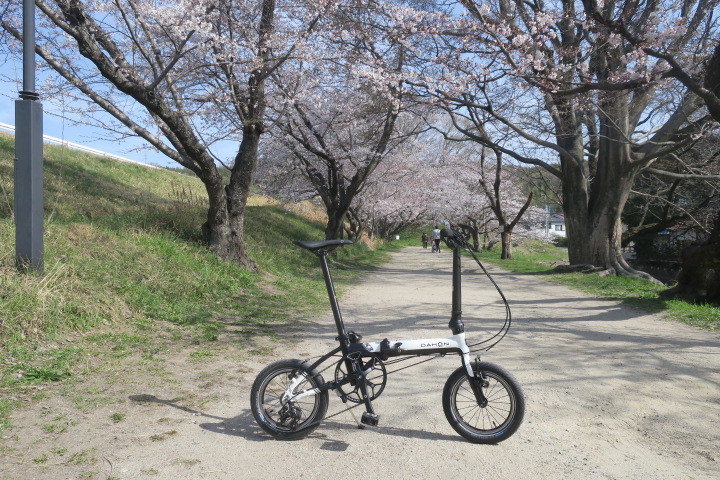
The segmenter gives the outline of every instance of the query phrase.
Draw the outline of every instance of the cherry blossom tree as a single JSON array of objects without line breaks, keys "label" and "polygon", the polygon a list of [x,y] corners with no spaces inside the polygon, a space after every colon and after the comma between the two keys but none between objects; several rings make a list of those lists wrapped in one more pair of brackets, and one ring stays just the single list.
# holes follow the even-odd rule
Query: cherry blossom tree
[{"label": "cherry blossom tree", "polygon": [[[490,247],[496,243],[499,232],[498,220],[492,209],[487,197],[480,186],[479,177],[479,163],[475,157],[471,161],[466,157],[457,155],[454,151],[455,155],[449,154],[444,155],[442,161],[432,167],[432,175],[443,180],[435,185],[435,192],[436,202],[434,203],[433,218],[444,219],[450,222],[453,227],[462,231],[471,238],[474,249],[479,252],[481,245],[488,245],[488,237]],[[483,241],[479,241],[482,235]]]},{"label": "cherry blossom tree", "polygon": [[[531,205],[533,197],[532,191],[524,202],[519,204],[517,195],[513,197],[512,193],[518,194],[518,189],[507,189],[508,181],[507,177],[503,185],[503,173],[507,174],[507,169],[502,169],[502,152],[496,149],[494,166],[481,157],[479,183],[488,200],[501,228],[501,240],[502,246],[501,259],[512,259],[511,245],[513,231],[525,212]],[[516,205],[507,206],[502,203],[506,198]],[[488,172],[489,169],[495,173]]]},{"label": "cherry blossom tree", "polygon": [[371,237],[390,238],[409,226],[421,223],[429,214],[429,200],[431,180],[427,166],[422,160],[418,150],[409,146],[415,144],[412,140],[383,161],[368,180],[364,189],[355,198],[348,213],[350,228],[354,237],[359,238],[365,230]]},{"label": "cherry blossom tree", "polygon": [[[278,0],[235,2],[228,0],[109,0],[36,0],[39,11],[37,53],[70,93],[99,107],[112,117],[123,134],[141,137],[169,158],[195,173],[204,183],[209,199],[208,213],[202,231],[211,250],[221,258],[255,267],[246,252],[244,230],[245,207],[257,161],[260,138],[268,127],[269,106],[278,98],[269,83],[269,77],[278,78],[291,59],[310,57],[312,38],[332,2],[323,0],[307,2],[285,2]],[[1,12],[0,23],[4,32],[20,41],[21,0],[10,0]],[[235,158],[225,159],[214,153],[213,147],[219,141],[234,141],[236,146]],[[229,182],[224,181],[221,171],[224,165],[230,170]]]},{"label": "cherry blossom tree", "polygon": [[[288,121],[279,127],[285,135],[282,140],[289,154],[295,157],[301,170],[322,201],[327,213],[328,220],[325,230],[326,238],[340,238],[343,230],[343,222],[355,198],[363,189],[366,183],[380,163],[392,153],[408,136],[408,132],[398,127],[399,109],[391,103],[373,96],[368,97],[356,91],[346,94],[338,92],[332,103],[318,99],[307,103],[294,102],[288,116]],[[326,100],[330,98],[331,94],[326,90],[318,93]]]},{"label": "cherry blossom tree", "polygon": [[[312,48],[323,51],[326,62],[311,64],[305,63],[298,65],[291,89],[285,89],[285,121],[278,123],[277,128],[282,134],[277,137],[322,201],[327,214],[326,239],[339,238],[343,233],[343,226],[356,198],[360,194],[378,166],[402,147],[403,143],[415,134],[419,123],[406,113],[407,106],[402,83],[396,79],[396,73],[405,67],[405,46],[373,35],[364,25],[380,25],[385,20],[382,12],[350,2],[338,9],[332,15],[326,34]],[[353,219],[357,221],[359,210],[353,210]]]},{"label": "cherry blossom tree", "polygon": [[532,205],[533,193],[526,194],[521,187],[521,180],[523,167],[507,165],[503,165],[503,158],[500,152],[487,153],[486,149],[481,149],[478,161],[464,162],[463,170],[469,193],[475,197],[475,208],[465,209],[474,214],[466,215],[464,220],[455,220],[458,225],[476,235],[481,232],[477,231],[480,226],[485,234],[494,230],[499,238],[501,246],[501,259],[509,260],[513,258],[512,251],[515,237],[548,240],[542,233],[541,227],[545,215],[543,210]]},{"label": "cherry blossom tree", "polygon": [[[432,101],[459,112],[477,123],[466,131],[489,148],[496,148],[516,161],[542,167],[562,180],[563,207],[567,223],[570,263],[593,264],[619,275],[646,276],[628,266],[621,253],[621,214],[636,176],[655,162],[692,143],[710,123],[700,98],[672,79],[667,61],[650,56],[607,25],[621,17],[627,26],[656,34],[648,37],[655,49],[671,51],[688,66],[712,48],[717,34],[716,20],[703,3],[661,1],[645,4],[623,1],[590,4],[567,0],[543,2],[461,0],[433,7],[428,4],[394,7],[397,30],[413,48],[411,53],[426,60],[426,69],[406,72],[408,83]],[[498,132],[483,136],[481,127]]]},{"label": "cherry blossom tree", "polygon": [[[653,39],[659,34],[651,29],[635,29],[622,17],[609,19],[601,14],[601,5],[590,3],[589,11],[594,18],[645,54],[663,62],[669,67],[664,73],[674,78],[703,100],[713,118],[720,123],[720,43],[717,39],[717,33],[708,37],[706,42],[690,54],[660,45]],[[701,302],[709,300],[720,303],[720,257],[717,246],[720,242],[720,219],[704,244],[687,252],[677,286],[667,291],[666,296],[677,296]],[[718,7],[718,2],[713,0],[698,0],[695,15],[691,16],[693,4],[689,2],[683,3],[683,12],[688,21],[690,32],[703,16],[711,17]],[[662,169],[652,168],[646,170],[650,173],[668,178],[673,183],[684,180],[702,181],[702,177],[710,181],[718,179],[692,172],[670,172]],[[665,212],[670,210],[666,205]]]},{"label": "cherry blossom tree", "polygon": [[[460,138],[455,138],[451,133],[443,132],[444,137],[458,145],[465,145],[454,155],[475,180],[499,226],[502,247],[501,259],[512,259],[512,234],[516,226],[532,203],[533,193],[525,196],[517,186],[516,176],[512,174],[518,168],[510,167],[504,168],[503,149],[500,143],[488,141],[489,137],[483,122],[479,122],[473,115],[468,116],[463,113],[457,113],[451,109],[447,109],[456,132],[460,134]],[[484,145],[489,143],[490,147]]]},{"label": "cherry blossom tree", "polygon": [[[342,226],[349,238],[357,240],[367,233],[370,237],[388,238],[408,226],[415,223],[426,216],[427,208],[421,197],[425,188],[423,169],[420,161],[418,151],[404,143],[395,149],[380,162],[372,174],[365,181],[363,188],[354,196]],[[256,179],[261,192],[287,202],[297,202],[305,200],[318,200],[322,203],[322,198],[304,170],[305,166],[302,161],[292,155],[287,146],[287,139],[275,138],[265,143]]]},{"label": "cherry blossom tree", "polygon": [[699,302],[720,302],[720,277],[713,272],[720,272],[720,255],[717,248],[720,237],[717,220],[720,215],[720,153],[717,135],[699,142],[688,151],[678,153],[679,160],[672,159],[666,163],[661,161],[653,172],[645,171],[635,186],[624,218],[630,227],[623,235],[623,242],[635,241],[636,246],[653,239],[655,233],[668,229],[689,239],[694,239],[691,244],[677,245],[677,257],[673,258],[671,250],[669,259],[682,260],[682,268],[678,278],[678,285],[665,292],[664,295]]},{"label": "cherry blossom tree", "polygon": [[713,228],[707,240],[701,245],[689,251],[686,255],[686,259],[678,277],[678,285],[662,293],[663,297],[674,298],[681,298],[689,301],[705,303],[710,302],[720,305],[720,281],[718,280],[720,268],[720,216],[717,214]]}]

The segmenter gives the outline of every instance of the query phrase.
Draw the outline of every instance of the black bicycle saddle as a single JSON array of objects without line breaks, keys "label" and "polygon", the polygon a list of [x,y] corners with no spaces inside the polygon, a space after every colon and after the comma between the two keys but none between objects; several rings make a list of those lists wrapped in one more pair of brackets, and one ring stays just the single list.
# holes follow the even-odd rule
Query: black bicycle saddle
[{"label": "black bicycle saddle", "polygon": [[310,241],[301,241],[297,240],[293,241],[294,244],[303,248],[309,250],[314,253],[321,251],[329,252],[340,246],[349,245],[353,243],[351,240],[332,240]]}]

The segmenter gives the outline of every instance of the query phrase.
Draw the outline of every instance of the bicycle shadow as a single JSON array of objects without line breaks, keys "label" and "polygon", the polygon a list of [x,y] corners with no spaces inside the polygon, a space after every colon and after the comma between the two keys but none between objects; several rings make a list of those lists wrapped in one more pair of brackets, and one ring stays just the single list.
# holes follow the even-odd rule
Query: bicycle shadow
[{"label": "bicycle shadow", "polygon": [[[239,415],[229,418],[214,415],[181,405],[174,401],[159,398],[153,395],[141,394],[128,396],[129,400],[136,403],[154,403],[174,408],[189,414],[207,419],[209,421],[197,424],[200,428],[218,434],[240,437],[248,441],[257,442],[276,441],[273,437],[262,430],[257,424],[250,410],[243,410]],[[332,432],[351,429],[358,429],[357,425],[352,422],[330,421],[323,421],[318,428],[306,438],[325,442],[318,448],[322,450],[344,452],[350,445],[346,442],[332,437]],[[464,441],[461,437],[448,435],[424,430],[380,426],[372,429],[376,434],[394,436],[411,439],[434,441],[440,440],[451,441]]]}]

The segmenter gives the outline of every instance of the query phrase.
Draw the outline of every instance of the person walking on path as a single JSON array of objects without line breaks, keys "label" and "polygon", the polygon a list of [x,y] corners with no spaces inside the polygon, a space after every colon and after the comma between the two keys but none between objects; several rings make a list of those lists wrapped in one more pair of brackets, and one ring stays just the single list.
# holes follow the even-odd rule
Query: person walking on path
[{"label": "person walking on path", "polygon": [[432,232],[432,237],[433,246],[432,251],[435,252],[440,252],[440,242],[441,238],[440,229],[437,225],[436,227]]},{"label": "person walking on path", "polygon": [[426,232],[422,233],[421,239],[423,247],[423,248],[427,248],[429,237]]}]

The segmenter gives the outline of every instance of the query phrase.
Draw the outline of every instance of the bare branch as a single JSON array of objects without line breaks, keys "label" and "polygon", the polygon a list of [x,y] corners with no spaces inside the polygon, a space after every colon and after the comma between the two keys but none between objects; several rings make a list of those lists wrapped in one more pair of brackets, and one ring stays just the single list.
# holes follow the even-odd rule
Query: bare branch
[{"label": "bare branch", "polygon": [[720,180],[720,175],[698,174],[687,174],[672,172],[648,167],[641,171],[644,172],[651,173],[660,176],[674,179],[691,180]]}]

